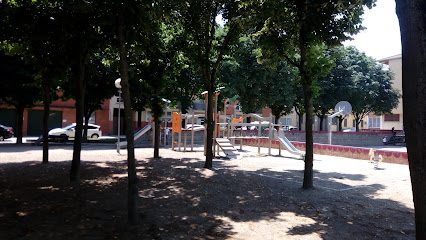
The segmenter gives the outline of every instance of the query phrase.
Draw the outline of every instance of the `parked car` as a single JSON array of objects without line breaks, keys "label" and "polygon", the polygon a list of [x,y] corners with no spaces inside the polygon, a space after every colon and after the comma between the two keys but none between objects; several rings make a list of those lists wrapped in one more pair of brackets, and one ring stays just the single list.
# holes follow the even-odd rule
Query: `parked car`
[{"label": "parked car", "polygon": [[186,130],[190,130],[194,129],[194,131],[198,131],[205,130],[205,129],[203,125],[193,124],[195,125],[189,124],[187,124]]},{"label": "parked car", "polygon": [[299,130],[298,127],[293,126],[289,125],[287,126],[283,126],[283,129],[286,131],[298,131]]},{"label": "parked car", "polygon": [[392,135],[384,137],[383,142],[384,145],[400,145],[405,146],[405,135]]},{"label": "parked car", "polygon": [[356,132],[356,128],[354,127],[350,127],[352,128],[344,129],[343,132]]},{"label": "parked car", "polygon": [[[71,124],[63,128],[56,128],[49,131],[49,138],[52,136],[67,136],[73,138],[75,137],[75,131],[76,123]],[[88,138],[92,138],[96,139],[102,136],[102,132],[99,125],[89,124],[88,125],[88,132],[87,134]],[[84,130],[84,125],[83,128]]]},{"label": "parked car", "polygon": [[0,141],[4,141],[4,139],[6,139],[10,138],[14,136],[13,128],[12,127],[8,127],[0,124]]}]

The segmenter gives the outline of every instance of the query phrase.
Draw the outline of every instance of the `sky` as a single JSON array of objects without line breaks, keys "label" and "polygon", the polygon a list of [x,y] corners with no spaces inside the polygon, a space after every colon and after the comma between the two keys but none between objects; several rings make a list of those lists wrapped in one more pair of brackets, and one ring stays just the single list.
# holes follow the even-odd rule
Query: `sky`
[{"label": "sky", "polygon": [[401,44],[399,22],[395,10],[395,0],[378,0],[375,7],[366,10],[363,16],[363,21],[362,25],[367,28],[351,38],[355,40],[343,42],[346,47],[352,45],[362,52],[365,52],[367,56],[370,56],[378,60],[387,57],[401,54]]}]

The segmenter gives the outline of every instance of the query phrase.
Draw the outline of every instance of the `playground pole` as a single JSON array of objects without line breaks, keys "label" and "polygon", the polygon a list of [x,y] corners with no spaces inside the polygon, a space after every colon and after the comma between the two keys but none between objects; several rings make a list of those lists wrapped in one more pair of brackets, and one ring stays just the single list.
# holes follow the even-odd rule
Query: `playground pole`
[{"label": "playground pole", "polygon": [[204,156],[208,155],[207,154],[207,119],[208,97],[207,99],[208,95],[208,92],[206,91],[201,94],[204,95],[205,99],[205,111],[204,124],[205,128],[204,135]]},{"label": "playground pole", "polygon": [[164,123],[165,126],[164,131],[163,135],[164,133],[164,146],[165,148],[167,141],[166,143],[167,138],[166,134],[167,124],[167,118],[165,121],[165,125]]},{"label": "playground pole", "polygon": [[[178,142],[178,151],[181,151],[181,139],[182,127],[180,122],[179,126],[180,126],[179,128],[178,139],[179,137]],[[181,117],[180,120],[181,122]]]},{"label": "playground pole", "polygon": [[193,151],[194,134],[194,125],[195,117],[194,110],[192,110],[192,124],[191,139],[191,151]]},{"label": "playground pole", "polygon": [[217,91],[215,93],[215,100],[214,105],[215,103],[214,111],[214,115],[213,113],[214,119],[214,128],[213,143],[213,157],[215,157],[216,153],[215,149],[217,130],[217,109],[218,99],[218,95],[221,93]]},{"label": "playground pole", "polygon": [[174,133],[172,129],[172,150],[174,150]]},{"label": "playground pole", "polygon": [[269,147],[268,154],[271,155],[271,141],[272,135],[271,137],[272,129],[273,128],[271,123],[270,121],[269,128]]},{"label": "playground pole", "polygon": [[150,123],[152,124],[152,126],[153,132],[152,130],[153,134],[153,138],[152,145],[154,147],[156,139],[154,138],[156,138],[155,133],[155,122]]},{"label": "playground pole", "polygon": [[184,134],[184,152],[186,152],[187,142],[187,132],[185,129]]},{"label": "playground pole", "polygon": [[[279,154],[281,157],[281,143],[279,142],[278,141],[279,145]],[[281,124],[280,122],[279,127],[277,133],[277,137],[279,137],[279,132],[281,128]]]},{"label": "playground pole", "polygon": [[261,134],[261,120],[259,120],[258,136],[258,154],[260,154],[261,144],[261,138],[260,140]]}]

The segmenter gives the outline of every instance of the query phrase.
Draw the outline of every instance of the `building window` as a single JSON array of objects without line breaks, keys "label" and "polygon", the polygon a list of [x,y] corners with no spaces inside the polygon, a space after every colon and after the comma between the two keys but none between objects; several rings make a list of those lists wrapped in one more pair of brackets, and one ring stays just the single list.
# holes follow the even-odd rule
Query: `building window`
[{"label": "building window", "polygon": [[344,119],[343,125],[346,129],[347,125],[347,119]]},{"label": "building window", "polygon": [[292,120],[294,119],[290,118],[280,118],[280,120],[279,120],[281,124],[286,126],[293,125]]},{"label": "building window", "polygon": [[396,122],[400,121],[400,114],[385,114],[384,117],[384,121],[398,121]]},{"label": "building window", "polygon": [[369,118],[368,119],[368,128],[380,128],[381,126],[381,118],[379,117],[371,117]]}]

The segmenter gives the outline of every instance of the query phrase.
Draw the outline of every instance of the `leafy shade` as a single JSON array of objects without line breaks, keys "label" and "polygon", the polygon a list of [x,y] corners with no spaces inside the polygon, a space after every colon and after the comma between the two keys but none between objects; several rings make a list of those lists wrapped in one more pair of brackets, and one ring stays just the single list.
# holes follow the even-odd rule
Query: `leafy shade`
[{"label": "leafy shade", "polygon": [[35,72],[32,65],[25,64],[25,63],[20,56],[9,56],[2,52],[0,52],[0,80],[1,84],[0,93],[0,98],[6,103],[15,107],[17,114],[16,118],[17,126],[15,126],[15,134],[17,138],[17,144],[22,143],[23,113],[25,108],[31,108],[35,102],[41,100],[40,88],[34,80]]}]

